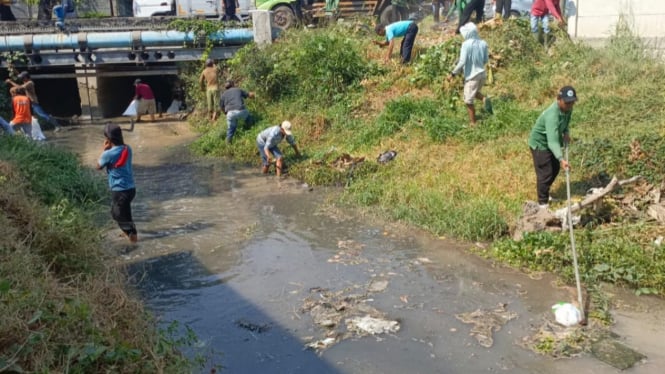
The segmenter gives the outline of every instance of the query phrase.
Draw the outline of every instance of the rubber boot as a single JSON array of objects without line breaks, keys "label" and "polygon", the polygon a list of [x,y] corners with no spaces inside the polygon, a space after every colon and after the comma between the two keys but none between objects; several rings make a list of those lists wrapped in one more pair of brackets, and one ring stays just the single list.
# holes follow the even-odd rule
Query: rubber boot
[{"label": "rubber boot", "polygon": [[264,174],[268,174],[269,170],[269,165],[263,165],[262,168],[262,173]]},{"label": "rubber boot", "polygon": [[543,37],[543,44],[546,50],[547,48],[548,50],[550,38],[548,33],[545,33]]}]

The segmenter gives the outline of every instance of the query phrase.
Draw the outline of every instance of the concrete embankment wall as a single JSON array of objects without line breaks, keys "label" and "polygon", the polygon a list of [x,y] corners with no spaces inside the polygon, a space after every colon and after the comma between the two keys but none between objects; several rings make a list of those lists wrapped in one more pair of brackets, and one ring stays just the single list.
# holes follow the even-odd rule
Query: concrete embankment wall
[{"label": "concrete embankment wall", "polygon": [[574,38],[590,41],[594,44],[599,44],[615,33],[617,24],[623,19],[637,35],[647,41],[650,47],[656,50],[665,51],[665,1],[661,0],[571,0],[574,7],[568,20],[568,32]]}]

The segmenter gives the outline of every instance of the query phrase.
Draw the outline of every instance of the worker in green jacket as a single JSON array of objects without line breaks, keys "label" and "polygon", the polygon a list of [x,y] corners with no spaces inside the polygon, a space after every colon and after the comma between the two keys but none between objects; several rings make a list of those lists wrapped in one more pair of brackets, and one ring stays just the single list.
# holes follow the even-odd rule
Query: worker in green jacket
[{"label": "worker in green jacket", "polygon": [[550,198],[549,191],[561,168],[569,169],[569,163],[564,157],[562,148],[570,142],[569,131],[569,124],[571,119],[573,107],[577,100],[576,90],[570,86],[565,86],[559,90],[556,101],[545,110],[538,118],[530,134],[528,142],[531,152],[536,173],[538,202],[541,208],[546,209]]}]

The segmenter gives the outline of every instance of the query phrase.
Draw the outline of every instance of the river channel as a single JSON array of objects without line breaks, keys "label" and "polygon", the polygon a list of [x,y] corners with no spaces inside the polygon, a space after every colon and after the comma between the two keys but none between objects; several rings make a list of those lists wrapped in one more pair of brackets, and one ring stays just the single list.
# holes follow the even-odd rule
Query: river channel
[{"label": "river channel", "polygon": [[[553,318],[550,308],[556,301],[574,301],[574,297],[547,275],[535,277],[495,265],[466,251],[476,243],[461,243],[437,237],[394,223],[383,222],[330,204],[339,190],[312,188],[294,179],[260,175],[259,169],[234,167],[221,160],[199,159],[190,156],[187,146],[196,136],[185,123],[164,121],[153,124],[138,124],[133,132],[125,132],[125,141],[133,147],[137,195],[132,208],[139,232],[139,245],[129,248],[115,226],[109,222],[105,235],[118,264],[126,266],[144,303],[165,325],[174,320],[192,328],[199,340],[187,354],[204,354],[209,358],[201,373],[209,373],[212,365],[221,365],[223,373],[424,373],[617,373],[621,372],[587,354],[577,358],[556,360],[533,353],[519,344],[545,318]],[[629,293],[617,293],[614,299],[626,306],[614,312],[616,330],[624,343],[646,355],[647,359],[625,373],[662,373],[665,366],[665,323],[663,303],[657,299],[636,298]],[[83,163],[94,166],[103,142],[102,125],[88,125],[48,134],[47,143],[58,144],[79,153]],[[465,324],[455,316],[479,310],[488,311],[501,309],[513,317],[499,324],[500,330],[484,335],[485,346],[481,345],[473,324]],[[349,334],[343,324],[349,320],[334,318],[355,312],[354,317],[369,314],[393,322],[392,330],[376,335]],[[317,325],[314,310],[333,310],[332,321]],[[306,348],[309,343],[322,349]]]}]

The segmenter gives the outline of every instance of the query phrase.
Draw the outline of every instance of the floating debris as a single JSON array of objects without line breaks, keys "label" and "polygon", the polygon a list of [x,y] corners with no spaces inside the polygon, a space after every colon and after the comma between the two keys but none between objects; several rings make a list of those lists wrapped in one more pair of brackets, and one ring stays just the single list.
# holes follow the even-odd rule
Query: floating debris
[{"label": "floating debris", "polygon": [[306,344],[305,347],[316,351],[320,351],[324,350],[328,348],[337,342],[336,338],[329,337],[324,339],[311,342]]},{"label": "floating debris", "polygon": [[375,318],[368,315],[361,317],[357,317],[346,320],[347,329],[350,331],[356,332],[360,335],[373,335],[387,333],[394,333],[400,330],[400,325],[398,321],[384,319],[382,318]]},{"label": "floating debris", "polygon": [[379,292],[383,292],[387,287],[389,283],[387,280],[373,280],[370,284],[368,288],[368,292],[378,293]]},{"label": "floating debris", "polygon": [[[309,314],[314,324],[321,329],[322,337],[307,337],[313,341],[305,344],[306,348],[313,349],[319,352],[328,348],[337,342],[350,338],[394,332],[399,331],[399,322],[387,319],[382,312],[367,304],[368,299],[367,295],[352,293],[357,287],[348,287],[339,291],[332,291],[318,287],[310,288],[311,295],[304,300],[299,312]],[[384,288],[382,283],[376,285],[377,289]],[[367,284],[367,290],[371,288],[373,284]],[[389,285],[386,280],[385,286]]]},{"label": "floating debris", "polygon": [[327,262],[332,263],[339,263],[347,265],[355,265],[368,262],[368,259],[360,256],[362,249],[365,246],[352,240],[345,240],[343,241],[338,241],[338,248],[341,249],[337,254],[327,260]]},{"label": "floating debris", "polygon": [[252,332],[261,333],[267,332],[271,327],[269,324],[259,324],[251,322],[245,319],[240,319],[236,321],[235,322],[236,326],[248,330]]},{"label": "floating debris", "polygon": [[474,326],[471,330],[471,335],[474,336],[481,346],[489,348],[493,345],[493,332],[497,332],[509,321],[517,317],[517,313],[506,310],[507,304],[501,303],[493,310],[485,310],[477,309],[476,311],[467,313],[456,314],[455,317],[463,323],[474,324]]}]

